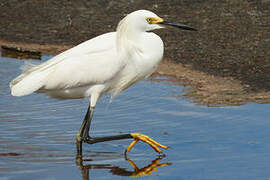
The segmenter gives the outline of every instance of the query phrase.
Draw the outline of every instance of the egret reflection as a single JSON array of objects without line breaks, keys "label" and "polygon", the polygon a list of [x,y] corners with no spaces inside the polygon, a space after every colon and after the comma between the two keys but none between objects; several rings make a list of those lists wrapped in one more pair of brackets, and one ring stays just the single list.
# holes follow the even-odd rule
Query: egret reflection
[{"label": "egret reflection", "polygon": [[92,169],[92,171],[96,169],[108,169],[111,174],[121,176],[138,177],[142,177],[147,176],[152,174],[153,172],[158,171],[159,168],[170,165],[172,164],[170,163],[164,162],[166,163],[161,162],[163,157],[159,157],[155,159],[148,164],[141,168],[138,167],[135,163],[135,162],[130,159],[126,157],[126,161],[129,163],[132,168],[132,170],[128,170],[128,169],[117,166],[114,166],[110,164],[90,164],[92,163],[87,164],[86,162],[90,162],[94,160],[90,159],[82,159],[79,155],[76,160],[76,164],[79,168],[81,172],[83,179],[84,180],[88,180],[90,179],[91,171]]}]

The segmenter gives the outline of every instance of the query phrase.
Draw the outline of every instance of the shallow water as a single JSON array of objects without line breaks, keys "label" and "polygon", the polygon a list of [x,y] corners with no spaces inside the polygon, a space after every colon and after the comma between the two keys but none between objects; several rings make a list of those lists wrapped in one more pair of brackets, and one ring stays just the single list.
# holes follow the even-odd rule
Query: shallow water
[{"label": "shallow water", "polygon": [[[133,86],[119,96],[109,105],[110,97],[103,97],[97,106],[91,128],[92,136],[112,135],[121,133],[138,132],[149,135],[163,144],[170,146],[170,149],[164,151],[166,157],[160,157],[148,146],[139,142],[128,155],[129,160],[125,160],[123,152],[131,140],[112,141],[90,145],[84,145],[84,162],[80,164],[75,162],[76,148],[74,144],[76,134],[80,126],[88,104],[87,100],[72,100],[60,101],[49,98],[41,94],[36,94],[24,97],[11,97],[8,82],[20,74],[20,67],[25,61],[10,58],[0,57],[0,179],[119,179],[124,179],[130,176],[148,175],[143,179],[185,179],[189,180],[216,179],[247,179],[258,180],[270,178],[270,140],[269,131],[270,127],[269,112],[270,104],[249,104],[241,106],[211,107],[198,106],[187,99],[178,96],[182,93],[183,87],[164,81],[167,78],[159,77],[164,82],[142,81]],[[42,61],[47,59],[52,56],[43,56]],[[135,164],[139,169],[135,170],[131,167]]]}]

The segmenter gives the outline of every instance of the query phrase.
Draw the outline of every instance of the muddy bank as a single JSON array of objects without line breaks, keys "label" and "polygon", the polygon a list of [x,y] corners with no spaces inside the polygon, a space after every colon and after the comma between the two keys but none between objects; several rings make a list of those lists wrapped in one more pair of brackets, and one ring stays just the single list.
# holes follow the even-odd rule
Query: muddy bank
[{"label": "muddy bank", "polygon": [[257,91],[249,91],[250,87],[248,84],[244,84],[240,81],[232,77],[223,77],[211,75],[204,72],[188,68],[179,63],[165,62],[161,63],[154,75],[165,76],[170,78],[163,81],[170,81],[177,85],[187,86],[186,87],[182,96],[186,97],[190,99],[199,105],[214,106],[237,105],[241,105],[252,102],[259,103],[259,104],[270,103],[270,91],[263,90]]},{"label": "muddy bank", "polygon": [[[0,1],[0,43],[7,46],[49,53],[57,53],[95,36],[110,31],[114,31],[118,22],[125,14],[138,9],[150,9],[169,21],[182,22],[197,28],[200,32],[190,32],[174,29],[160,30],[156,32],[161,36],[165,43],[165,61],[164,65],[168,64],[166,75],[171,75],[194,87],[196,91],[190,90],[189,94],[197,99],[211,105],[221,101],[218,99],[226,99],[234,104],[258,101],[256,99],[267,99],[270,88],[270,63],[269,59],[270,41],[270,4],[270,0],[254,1],[223,1],[171,0],[165,1],[159,0],[139,1],[85,1],[81,0],[75,1],[68,1],[62,0],[58,1],[46,0],[37,1],[31,0],[27,1],[13,0],[13,1]],[[213,91],[219,91],[217,99],[213,98]],[[189,79],[187,75],[194,73],[194,78]],[[220,92],[216,84],[221,85]],[[224,101],[220,104],[228,104]]]}]

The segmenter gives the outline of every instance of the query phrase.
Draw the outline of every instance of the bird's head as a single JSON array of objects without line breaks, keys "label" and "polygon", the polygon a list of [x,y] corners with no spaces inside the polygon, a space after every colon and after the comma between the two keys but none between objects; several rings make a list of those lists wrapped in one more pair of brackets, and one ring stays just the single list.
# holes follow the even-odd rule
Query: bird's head
[{"label": "bird's head", "polygon": [[[149,31],[166,27],[167,26],[171,26],[186,30],[188,30],[197,31],[197,30],[193,28],[183,24],[170,22],[166,21],[162,18],[159,17],[154,13],[150,11],[146,10],[137,10],[127,15],[122,21],[125,21],[125,24],[130,27],[141,31]],[[118,24],[121,25],[121,22]]]}]

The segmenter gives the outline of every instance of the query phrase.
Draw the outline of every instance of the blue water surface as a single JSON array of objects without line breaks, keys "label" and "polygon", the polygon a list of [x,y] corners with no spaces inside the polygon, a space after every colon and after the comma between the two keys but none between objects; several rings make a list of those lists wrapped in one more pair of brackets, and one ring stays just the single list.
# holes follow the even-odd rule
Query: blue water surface
[{"label": "blue water surface", "polygon": [[[265,180],[270,179],[270,138],[269,134],[270,124],[269,104],[256,104],[252,103],[240,106],[212,107],[199,106],[187,99],[181,97],[183,87],[167,82],[142,81],[131,87],[110,103],[110,97],[106,96],[101,99],[96,108],[91,128],[91,136],[103,136],[123,133],[138,132],[149,135],[159,142],[170,147],[168,150],[164,150],[165,157],[160,157],[147,145],[139,142],[128,155],[129,161],[125,159],[124,150],[132,140],[113,141],[83,146],[85,161],[81,164],[76,162],[75,136],[80,126],[88,105],[88,100],[84,99],[78,100],[68,100],[62,101],[51,99],[42,94],[34,94],[23,97],[11,97],[8,83],[20,73],[20,67],[25,61],[10,58],[0,57],[0,179],[6,180],[53,179],[127,179],[131,176],[145,176],[138,179],[157,179],[206,180],[237,180],[241,179],[250,180]],[[42,61],[48,59],[53,56],[43,56]],[[134,170],[133,166],[136,165],[138,169]]]}]

